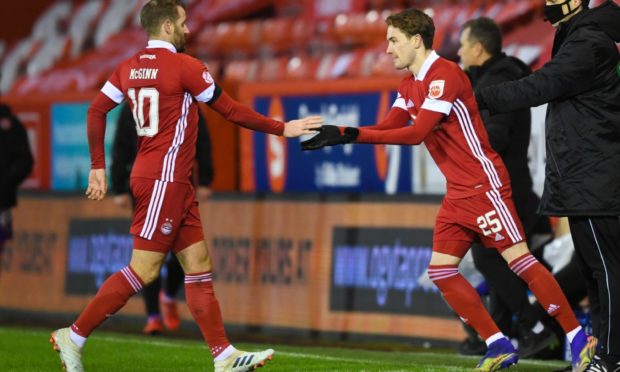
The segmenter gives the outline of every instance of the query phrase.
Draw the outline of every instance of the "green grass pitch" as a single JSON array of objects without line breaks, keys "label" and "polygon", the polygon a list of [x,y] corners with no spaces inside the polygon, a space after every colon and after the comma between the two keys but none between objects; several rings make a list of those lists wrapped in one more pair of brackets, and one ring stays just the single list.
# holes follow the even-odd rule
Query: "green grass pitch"
[{"label": "green grass pitch", "polygon": [[[414,352],[393,352],[352,349],[279,345],[248,344],[238,343],[236,347],[248,350],[256,350],[271,347],[275,349],[274,359],[258,371],[263,372],[290,371],[298,372],[309,371],[336,372],[340,371],[377,372],[418,371],[423,372],[456,371],[471,371],[479,358],[463,357],[454,353]],[[84,351],[85,372],[156,371],[213,371],[213,364],[208,349],[199,341],[146,337],[103,332],[96,332],[89,340]],[[61,371],[59,359],[48,342],[51,330],[0,327],[0,371]],[[548,372],[567,366],[565,362],[556,362],[524,360],[506,371],[513,372],[527,371]]]}]

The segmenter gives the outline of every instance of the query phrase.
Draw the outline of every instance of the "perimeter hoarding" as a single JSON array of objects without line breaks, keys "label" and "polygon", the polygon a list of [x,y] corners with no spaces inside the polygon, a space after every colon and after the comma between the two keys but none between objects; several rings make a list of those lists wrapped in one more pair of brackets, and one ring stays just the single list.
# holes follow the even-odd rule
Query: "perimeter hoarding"
[{"label": "perimeter hoarding", "polygon": [[[230,199],[211,200],[200,207],[207,239],[213,258],[216,289],[226,324],[257,330],[284,329],[310,332],[402,337],[449,342],[459,341],[464,336],[460,322],[450,312],[437,291],[418,288],[417,281],[429,259],[430,233],[438,205],[407,202],[338,202],[320,201],[318,196],[315,200],[286,200]],[[15,240],[9,243],[3,258],[0,280],[0,317],[3,310],[68,314],[76,314],[83,308],[101,284],[104,277],[128,263],[132,238],[126,232],[129,216],[108,200],[99,203],[76,198],[31,198],[23,198],[15,212]],[[118,315],[143,315],[143,302],[136,296]],[[191,320],[191,315],[184,303],[179,310],[183,320]],[[345,251],[353,246],[356,252]]]}]

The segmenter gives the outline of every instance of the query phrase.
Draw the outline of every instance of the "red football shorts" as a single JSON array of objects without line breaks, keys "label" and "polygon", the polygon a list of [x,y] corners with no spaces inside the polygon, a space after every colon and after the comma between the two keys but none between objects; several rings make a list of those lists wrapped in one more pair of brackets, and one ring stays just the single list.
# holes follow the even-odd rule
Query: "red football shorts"
[{"label": "red football shorts", "polygon": [[175,254],[194,243],[204,240],[203,231],[194,189],[191,184],[179,183],[142,178],[131,178],[131,190],[135,200],[135,211],[130,231],[134,238],[134,249],[166,253],[171,250]]},{"label": "red football shorts", "polygon": [[505,187],[500,190],[492,190],[466,198],[458,199],[444,199],[436,219],[433,241],[433,251],[463,258],[475,240],[479,240],[484,247],[495,248],[502,252],[514,245],[525,240],[523,229],[512,200],[510,187]]}]

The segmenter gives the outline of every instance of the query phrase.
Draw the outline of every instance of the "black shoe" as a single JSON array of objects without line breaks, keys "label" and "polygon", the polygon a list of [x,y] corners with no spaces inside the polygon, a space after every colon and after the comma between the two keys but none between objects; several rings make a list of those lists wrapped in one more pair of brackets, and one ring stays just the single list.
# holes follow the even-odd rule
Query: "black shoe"
[{"label": "black shoe", "polygon": [[458,350],[461,355],[465,355],[469,356],[474,355],[483,355],[486,353],[487,347],[485,342],[477,338],[469,338],[469,337],[463,341],[459,346]]},{"label": "black shoe", "polygon": [[596,354],[583,372],[620,372],[620,361],[613,363],[605,360],[597,355]]},{"label": "black shoe", "polygon": [[557,342],[557,338],[555,334],[546,328],[539,333],[535,333],[531,330],[519,336],[518,343],[518,353],[521,358],[527,358],[532,356],[538,353],[547,348],[551,345]]}]

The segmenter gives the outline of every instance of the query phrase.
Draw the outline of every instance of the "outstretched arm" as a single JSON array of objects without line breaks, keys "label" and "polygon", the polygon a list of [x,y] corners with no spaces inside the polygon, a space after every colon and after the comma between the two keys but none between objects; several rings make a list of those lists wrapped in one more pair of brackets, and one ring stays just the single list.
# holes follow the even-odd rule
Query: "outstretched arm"
[{"label": "outstretched arm", "polygon": [[316,130],[321,127],[323,120],[317,116],[313,116],[302,119],[289,121],[286,124],[276,120],[264,116],[232,99],[228,94],[216,85],[213,97],[208,103],[209,105],[228,120],[246,128],[271,134],[288,137],[298,137],[302,135],[316,133]]},{"label": "outstretched arm", "polygon": [[432,130],[437,126],[444,116],[443,113],[422,109],[415,120],[413,125],[404,127],[397,127],[393,129],[378,129],[374,126],[357,128],[351,127],[340,127],[328,125],[324,125],[317,136],[301,143],[302,150],[315,150],[327,146],[350,143],[389,144],[412,145],[421,143]]},{"label": "outstretched arm", "polygon": [[486,108],[492,113],[503,113],[536,106],[566,97],[572,96],[589,89],[595,69],[596,62],[594,57],[596,53],[595,46],[592,41],[584,37],[572,40],[563,45],[558,54],[556,55],[539,70],[519,80],[507,82],[480,89],[476,94],[476,99],[481,110]]},{"label": "outstretched arm", "polygon": [[383,120],[378,123],[371,126],[365,126],[364,129],[381,130],[385,130],[406,127],[411,118],[409,114],[405,109],[397,107],[392,107],[388,113]]},{"label": "outstretched arm", "polygon": [[306,134],[313,134],[322,125],[322,119],[318,117],[310,117],[298,120],[293,120],[285,124],[279,121],[264,116],[234,100],[216,84],[204,64],[195,58],[187,57],[182,59],[183,64],[181,72],[181,83],[194,97],[198,101],[206,103],[228,120],[243,127],[261,132],[288,137],[297,137]]},{"label": "outstretched arm", "polygon": [[444,116],[443,113],[422,109],[415,120],[413,125],[400,128],[381,130],[366,128],[359,128],[359,134],[356,141],[358,143],[381,144],[415,145],[420,144],[433,129],[437,126]]}]

